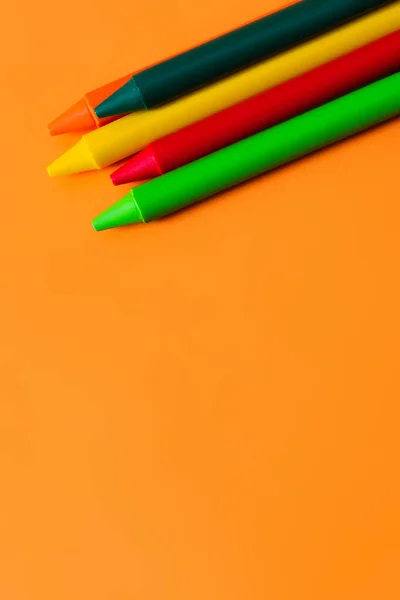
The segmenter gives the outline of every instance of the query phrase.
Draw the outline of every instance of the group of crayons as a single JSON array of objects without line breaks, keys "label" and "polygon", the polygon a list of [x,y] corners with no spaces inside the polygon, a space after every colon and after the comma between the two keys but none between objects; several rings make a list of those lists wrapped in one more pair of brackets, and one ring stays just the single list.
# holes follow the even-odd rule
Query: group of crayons
[{"label": "group of crayons", "polygon": [[400,0],[301,0],[282,9],[185,52],[88,93],[76,104],[49,125],[51,135],[76,131],[85,132],[81,140],[47,167],[50,177],[103,168],[128,157],[128,161],[110,175],[114,185],[146,181],[135,187],[124,197],[92,221],[96,231],[129,224],[148,222],[165,216],[247,180],[400,115]]}]

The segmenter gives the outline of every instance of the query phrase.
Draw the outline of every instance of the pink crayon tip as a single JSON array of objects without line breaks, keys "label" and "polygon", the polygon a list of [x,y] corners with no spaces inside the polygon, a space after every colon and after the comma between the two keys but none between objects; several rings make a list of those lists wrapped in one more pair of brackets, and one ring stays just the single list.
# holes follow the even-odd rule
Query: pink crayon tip
[{"label": "pink crayon tip", "polygon": [[161,170],[152,151],[151,145],[150,145],[134,156],[110,175],[113,184],[117,186],[119,185],[151,179],[162,174]]}]

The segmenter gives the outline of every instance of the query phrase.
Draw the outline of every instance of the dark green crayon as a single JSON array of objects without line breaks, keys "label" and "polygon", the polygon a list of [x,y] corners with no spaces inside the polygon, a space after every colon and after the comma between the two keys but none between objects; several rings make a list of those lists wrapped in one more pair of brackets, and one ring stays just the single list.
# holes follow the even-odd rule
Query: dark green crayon
[{"label": "dark green crayon", "polygon": [[98,106],[95,111],[99,118],[108,117],[152,108],[161,105],[265,59],[339,26],[377,8],[389,3],[394,0],[303,0],[283,9],[157,64],[136,74],[123,86]]}]

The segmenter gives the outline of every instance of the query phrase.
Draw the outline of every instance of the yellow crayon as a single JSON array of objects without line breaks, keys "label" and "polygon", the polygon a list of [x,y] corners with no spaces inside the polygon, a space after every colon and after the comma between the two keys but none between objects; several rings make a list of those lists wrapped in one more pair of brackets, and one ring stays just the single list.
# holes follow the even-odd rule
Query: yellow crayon
[{"label": "yellow crayon", "polygon": [[270,88],[400,29],[400,0],[388,6],[365,16],[330,33],[325,34],[296,48],[272,58],[162,107],[129,115],[83,136],[79,142],[54,161],[47,169],[49,176],[54,177],[79,172],[104,168],[139,151],[152,141],[226,108]]}]

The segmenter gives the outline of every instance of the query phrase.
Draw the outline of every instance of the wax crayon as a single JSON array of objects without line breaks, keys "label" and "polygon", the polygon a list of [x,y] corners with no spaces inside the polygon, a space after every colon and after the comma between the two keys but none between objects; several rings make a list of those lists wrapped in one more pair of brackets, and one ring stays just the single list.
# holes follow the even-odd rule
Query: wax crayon
[{"label": "wax crayon", "polygon": [[50,123],[49,122],[48,128],[50,135],[54,136],[67,133],[79,133],[89,131],[107,124],[119,118],[115,117],[98,118],[94,110],[96,106],[124,84],[132,78],[132,73],[123,77],[96,89],[86,93],[81,99],[69,108]]},{"label": "wax crayon", "polygon": [[355,134],[400,114],[400,72],[367,86],[278,125],[138,186],[134,188],[121,200],[94,219],[93,226],[97,231],[119,226],[155,220],[182,209],[247,180]]},{"label": "wax crayon", "polygon": [[267,16],[176,56],[168,59],[138,73],[94,110],[98,117],[105,117],[154,108],[193,91],[224,77],[297,45],[304,41],[337,27],[367,12],[388,4],[388,0],[306,0]]},{"label": "wax crayon", "polygon": [[100,169],[123,159],[141,150],[152,141],[235,104],[254,95],[279,84],[390,33],[400,28],[400,0],[392,4],[320,37],[212,85],[160,108],[131,114],[83,136],[79,142],[54,161],[48,168],[49,175],[53,177],[83,171]]},{"label": "wax crayon", "polygon": [[398,31],[280,85],[173,133],[156,140],[132,158],[124,165],[111,174],[112,181],[116,185],[153,178],[177,168],[274,125],[282,122],[336,98],[396,72],[400,69],[400,29]]},{"label": "wax crayon", "polygon": [[[95,112],[95,107],[116,91],[131,79],[134,73],[130,73],[122,78],[115,80],[85,94],[83,98],[69,108],[55,119],[48,125],[49,133],[53,136],[68,133],[83,133],[105,125],[117,119],[117,116],[102,118],[98,118]],[[288,6],[294,4],[300,0],[294,0],[285,5]],[[276,11],[274,10],[266,14]]]}]

